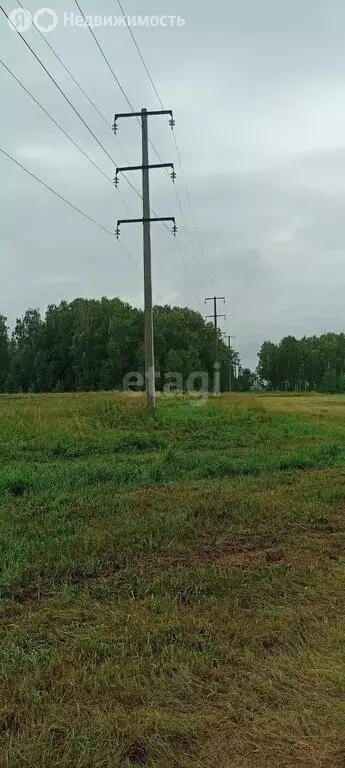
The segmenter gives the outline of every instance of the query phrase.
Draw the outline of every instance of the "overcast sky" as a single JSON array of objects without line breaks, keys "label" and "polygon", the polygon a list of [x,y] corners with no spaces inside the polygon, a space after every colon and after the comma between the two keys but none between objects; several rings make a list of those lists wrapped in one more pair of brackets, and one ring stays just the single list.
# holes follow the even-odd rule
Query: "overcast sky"
[{"label": "overcast sky", "polygon": [[[151,205],[160,216],[176,215],[185,267],[174,238],[159,223],[152,226],[153,289],[155,302],[190,306],[205,312],[204,297],[215,293],[226,296],[227,322],[221,327],[236,335],[235,345],[244,363],[255,367],[258,348],[265,339],[275,340],[290,333],[298,335],[344,330],[345,256],[345,0],[230,0],[208,3],[192,0],[123,0],[128,15],[179,15],[185,19],[185,26],[132,28],[165,106],[173,109],[176,121],[176,136],[204,256],[201,252],[178,166],[176,186],[188,224],[189,236],[184,227],[172,183],[164,170],[151,171]],[[48,303],[76,297],[118,296],[136,305],[143,305],[141,225],[123,225],[120,237],[139,265],[134,266],[115,239],[81,217],[0,155],[1,191],[0,311],[12,322],[30,306],[45,309]],[[0,147],[106,227],[114,230],[117,218],[129,217],[118,193],[69,142],[0,66],[1,99]],[[88,29],[63,25],[63,13],[78,13],[74,0],[46,0],[59,16],[59,25],[45,36],[111,124],[115,112],[128,111],[128,105],[101,57]],[[115,169],[4,18],[0,19],[0,56],[42,104],[111,178]],[[117,163],[124,164],[121,147],[132,165],[140,162],[141,143],[140,130],[134,119],[120,122],[118,135],[121,145],[71,81],[33,27],[24,35]],[[96,27],[95,31],[122,85],[135,107],[160,108],[127,28]],[[164,162],[177,161],[172,135],[165,118],[153,117],[148,124],[152,140]],[[121,15],[116,0],[79,0],[86,14]],[[140,200],[122,178],[120,188],[133,217],[140,217]],[[32,14],[43,6],[36,0],[27,0],[25,6]],[[7,13],[17,6],[14,0],[2,0]],[[133,173],[130,179],[139,187],[140,175]]]}]

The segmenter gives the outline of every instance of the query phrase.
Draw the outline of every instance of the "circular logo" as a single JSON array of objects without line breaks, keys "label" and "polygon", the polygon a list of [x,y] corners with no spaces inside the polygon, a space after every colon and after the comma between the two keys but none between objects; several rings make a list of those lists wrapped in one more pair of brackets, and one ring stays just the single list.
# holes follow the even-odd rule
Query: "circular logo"
[{"label": "circular logo", "polygon": [[11,29],[15,31],[21,32],[25,32],[31,27],[32,23],[32,17],[29,11],[22,8],[18,8],[13,10],[9,13],[8,22]]},{"label": "circular logo", "polygon": [[58,24],[58,16],[54,10],[47,8],[43,8],[38,10],[35,14],[33,18],[33,22],[37,29],[42,32],[50,32],[55,29]]}]

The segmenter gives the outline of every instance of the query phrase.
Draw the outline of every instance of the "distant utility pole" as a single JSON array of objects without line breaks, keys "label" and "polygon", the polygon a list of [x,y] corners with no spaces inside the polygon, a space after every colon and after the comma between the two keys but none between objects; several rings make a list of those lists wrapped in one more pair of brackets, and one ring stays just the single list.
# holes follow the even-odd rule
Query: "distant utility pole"
[{"label": "distant utility pole", "polygon": [[217,301],[223,301],[225,304],[225,297],[219,297],[216,296],[212,297],[205,297],[205,304],[209,301],[213,301],[214,306],[214,310],[213,315],[206,315],[206,318],[212,318],[214,322],[215,335],[216,353],[216,362],[218,358],[218,332],[217,334],[218,326],[218,321],[217,323],[219,317],[225,318],[225,314],[219,314],[217,311]]},{"label": "distant utility pole", "polygon": [[117,122],[119,118],[140,117],[142,133],[142,164],[138,166],[124,166],[116,168],[115,185],[118,186],[118,173],[137,169],[142,171],[142,218],[134,219],[123,219],[117,221],[116,234],[119,238],[121,224],[142,222],[143,226],[144,287],[144,314],[145,376],[146,404],[148,409],[153,413],[155,408],[155,376],[154,353],[153,325],[152,288],[151,257],[151,221],[173,221],[172,231],[176,236],[176,229],[175,217],[150,217],[149,169],[154,168],[163,168],[168,167],[172,168],[171,178],[174,182],[175,177],[174,164],[170,163],[149,164],[148,145],[148,116],[170,114],[170,127],[175,126],[172,110],[163,110],[149,111],[144,108],[139,112],[115,114],[113,131],[117,132]]},{"label": "distant utility pole", "polygon": [[233,391],[232,390],[232,364],[231,343],[231,339],[237,338],[233,335],[227,335],[225,336],[226,338],[228,343],[229,357],[229,392]]}]

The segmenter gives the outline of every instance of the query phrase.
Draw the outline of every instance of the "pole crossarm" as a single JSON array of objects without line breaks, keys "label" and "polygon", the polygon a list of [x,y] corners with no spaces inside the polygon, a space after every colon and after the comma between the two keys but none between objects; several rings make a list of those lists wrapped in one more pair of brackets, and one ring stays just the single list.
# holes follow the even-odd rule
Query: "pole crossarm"
[{"label": "pole crossarm", "polygon": [[128,223],[138,223],[158,221],[160,222],[165,221],[172,221],[175,225],[175,217],[142,217],[143,218],[139,218],[127,219],[117,220],[117,226],[120,226],[121,224]]},{"label": "pole crossarm", "polygon": [[[137,117],[141,117],[142,114],[140,110],[139,112],[121,113],[116,113],[115,116],[115,121],[120,118]],[[169,114],[172,118],[173,114],[172,110],[146,110],[146,114],[149,116],[150,115],[160,115]]]},{"label": "pole crossarm", "polygon": [[205,302],[210,301],[219,300],[223,300],[224,303],[225,301],[225,297],[223,296],[218,296],[216,297],[207,297],[205,298]]},{"label": "pole crossarm", "polygon": [[116,167],[114,182],[115,186],[118,187],[119,181],[119,173],[123,173],[129,171],[149,171],[150,169],[171,168],[172,170],[170,175],[173,182],[175,181],[176,175],[174,167],[174,163],[162,163],[143,165],[130,166],[126,166]]},{"label": "pole crossarm", "polygon": [[[142,117],[142,112],[133,112],[127,113],[116,113],[114,117],[113,129],[116,134],[118,128],[117,123],[118,119],[131,117],[140,118]],[[169,123],[171,128],[174,128],[175,123],[172,110],[152,110],[150,111],[146,110],[146,116],[155,115],[169,115],[170,119]]]},{"label": "pole crossarm", "polygon": [[173,222],[172,232],[174,236],[176,236],[177,230],[176,222],[175,217],[143,217],[139,218],[124,219],[117,220],[117,225],[115,233],[118,239],[120,235],[120,227],[122,224],[141,223],[145,224],[153,222],[169,222],[167,221]]},{"label": "pole crossarm", "polygon": [[166,163],[150,164],[146,166],[141,165],[133,166],[129,166],[117,167],[116,170],[116,175],[120,172],[139,170],[157,168],[164,168],[169,167],[173,169],[174,169],[174,164],[170,162],[171,163]]}]

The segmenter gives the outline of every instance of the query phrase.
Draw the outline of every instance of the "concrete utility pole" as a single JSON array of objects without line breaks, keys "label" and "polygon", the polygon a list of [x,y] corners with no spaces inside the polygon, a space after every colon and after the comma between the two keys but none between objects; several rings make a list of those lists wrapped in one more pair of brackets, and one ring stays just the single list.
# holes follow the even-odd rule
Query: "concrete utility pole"
[{"label": "concrete utility pole", "polygon": [[114,132],[117,132],[117,122],[118,118],[141,117],[142,139],[142,166],[116,167],[115,185],[118,186],[118,173],[132,170],[142,170],[142,198],[143,202],[141,219],[125,219],[117,221],[116,234],[118,238],[120,233],[119,227],[123,223],[143,222],[143,249],[144,271],[144,328],[146,406],[153,413],[155,408],[155,375],[154,352],[153,325],[151,253],[151,221],[173,221],[173,234],[176,235],[177,228],[174,217],[150,217],[149,168],[160,168],[168,167],[172,168],[171,178],[174,182],[175,177],[174,164],[170,163],[149,164],[148,145],[148,115],[170,115],[170,127],[174,125],[172,110],[147,111],[144,107],[140,113],[124,113],[115,115],[114,124]]},{"label": "concrete utility pole", "polygon": [[142,113],[142,176],[143,210],[143,248],[144,270],[144,300],[145,314],[144,321],[145,327],[144,331],[145,347],[145,370],[147,401],[147,407],[153,411],[155,407],[155,377],[154,354],[153,323],[152,288],[151,253],[151,236],[150,209],[149,179],[148,136],[147,111],[143,108]]},{"label": "concrete utility pole", "polygon": [[216,356],[216,362],[218,358],[218,332],[217,334],[218,326],[218,321],[217,323],[219,317],[225,318],[225,314],[219,314],[217,311],[217,301],[222,300],[225,304],[225,297],[219,297],[216,296],[212,297],[205,297],[205,304],[209,301],[213,301],[214,306],[214,310],[213,315],[206,315],[206,319],[208,318],[212,318],[214,322],[215,334]]},{"label": "concrete utility pole", "polygon": [[226,335],[227,343],[228,341],[229,359],[229,392],[233,391],[232,390],[232,365],[231,344],[231,339],[233,339],[236,337],[233,335]]}]

